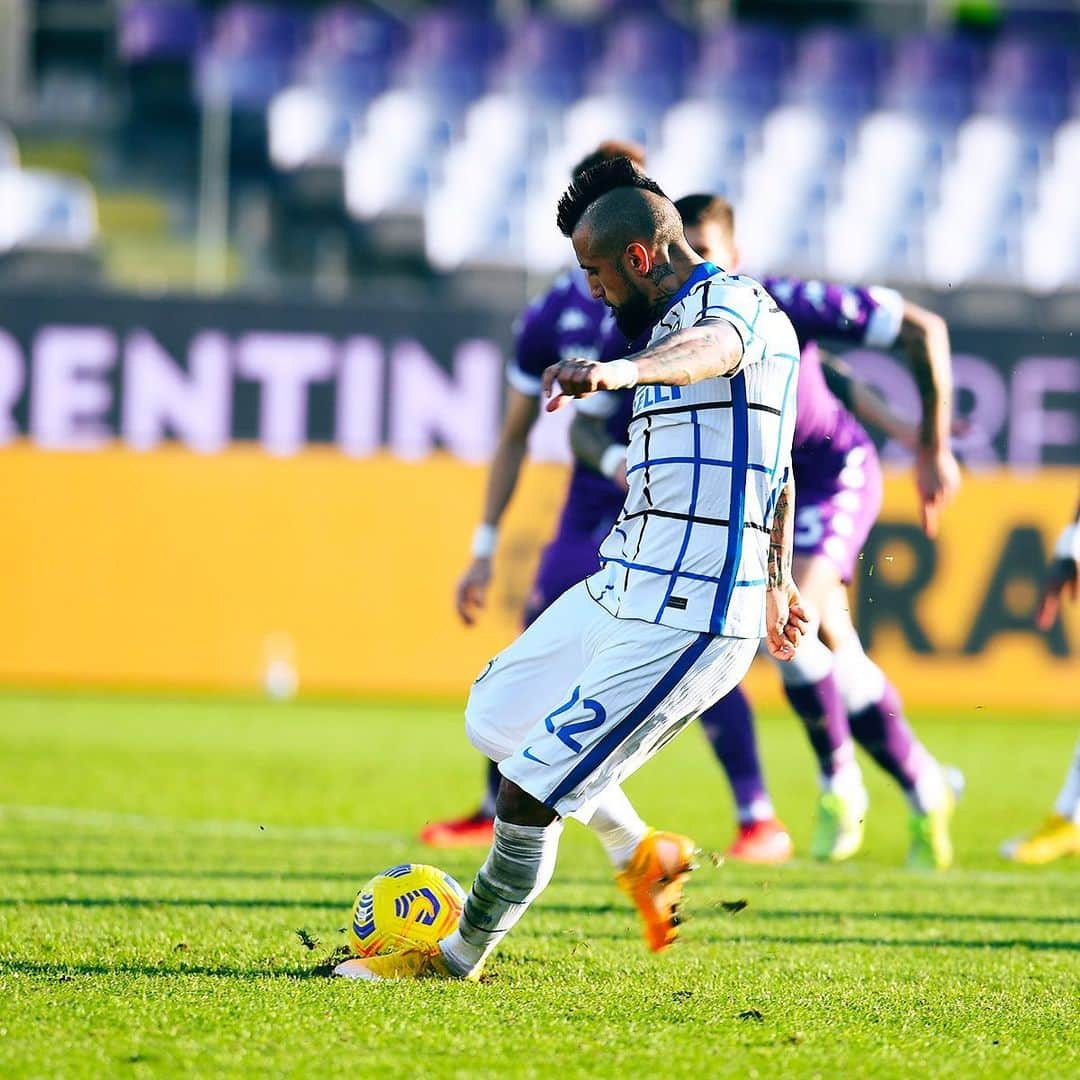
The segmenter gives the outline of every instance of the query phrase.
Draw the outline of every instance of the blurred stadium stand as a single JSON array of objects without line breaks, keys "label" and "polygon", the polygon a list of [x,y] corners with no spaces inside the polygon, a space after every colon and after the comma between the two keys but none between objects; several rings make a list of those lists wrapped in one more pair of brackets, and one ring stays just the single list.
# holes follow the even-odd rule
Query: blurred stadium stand
[{"label": "blurred stadium stand", "polygon": [[[277,3],[120,0],[82,4],[65,40],[61,3],[37,2],[29,105],[8,120],[27,149],[47,130],[92,146],[92,178],[104,201],[130,189],[166,204],[163,244],[193,244],[207,115],[228,113],[229,242],[244,258],[243,284],[288,286],[331,269],[347,286],[373,264],[443,272],[473,269],[551,272],[567,260],[567,247],[552,227],[553,204],[573,162],[603,138],[632,138],[646,145],[652,170],[675,197],[694,189],[724,192],[737,204],[744,261],[756,270],[786,270],[933,284],[1014,283],[1041,290],[1080,285],[1080,12],[1074,4],[999,3],[996,18],[974,29],[929,18],[942,4],[730,4],[731,20],[709,18],[719,6],[703,3]],[[94,198],[83,183],[19,166],[9,135],[0,131],[3,248],[95,247]],[[898,32],[880,10],[924,12]],[[847,17],[821,26],[811,16],[822,11]]]}]

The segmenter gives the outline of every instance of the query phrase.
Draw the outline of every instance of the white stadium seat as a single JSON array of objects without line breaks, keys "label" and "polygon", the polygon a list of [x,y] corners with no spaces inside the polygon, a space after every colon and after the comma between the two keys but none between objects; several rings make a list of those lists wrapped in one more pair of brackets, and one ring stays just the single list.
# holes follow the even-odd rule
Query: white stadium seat
[{"label": "white stadium seat", "polygon": [[85,251],[92,247],[98,236],[98,222],[96,196],[90,184],[81,177],[41,169],[24,170],[9,168],[0,170],[0,252],[17,250]]},{"label": "white stadium seat", "polygon": [[373,101],[366,112],[363,133],[353,138],[345,154],[344,165],[345,202],[350,214],[361,219],[371,219],[387,211],[418,210],[422,205],[431,172],[440,164],[448,130],[448,121],[434,101],[422,93],[399,89],[386,92]]},{"label": "white stadium seat", "polygon": [[843,170],[840,199],[825,214],[825,264],[829,275],[844,280],[864,280],[888,274],[891,248],[913,214],[918,195],[930,185],[937,172],[934,162],[936,140],[924,124],[912,114],[884,110],[869,115],[859,128],[854,155]]}]

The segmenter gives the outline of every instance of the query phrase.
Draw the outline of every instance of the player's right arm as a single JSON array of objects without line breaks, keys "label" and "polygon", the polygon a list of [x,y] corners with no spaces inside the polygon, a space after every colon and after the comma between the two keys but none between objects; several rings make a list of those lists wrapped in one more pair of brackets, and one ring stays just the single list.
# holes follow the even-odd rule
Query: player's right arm
[{"label": "player's right arm", "polygon": [[1067,594],[1071,600],[1076,601],[1078,592],[1078,565],[1080,561],[1080,504],[1072,521],[1059,537],[1046,573],[1036,623],[1040,629],[1046,631],[1052,627],[1058,615],[1062,593]]},{"label": "player's right arm", "polygon": [[527,448],[528,438],[539,413],[539,399],[511,386],[507,389],[506,407],[496,449],[489,468],[482,520],[474,535],[471,561],[457,585],[455,599],[458,614],[466,625],[472,625],[481,610],[485,607],[493,569],[493,560],[498,526],[516,487]]},{"label": "player's right arm", "polygon": [[[601,390],[629,389],[637,385],[656,384],[684,386],[710,378],[733,375],[743,360],[744,346],[742,339],[731,323],[720,318],[711,320],[676,331],[649,348],[629,357],[608,362],[574,359],[562,361],[547,368],[543,377],[543,394],[550,399],[546,409],[553,411],[561,407],[570,397],[583,397]],[[562,390],[562,395],[551,397],[556,384]]]}]

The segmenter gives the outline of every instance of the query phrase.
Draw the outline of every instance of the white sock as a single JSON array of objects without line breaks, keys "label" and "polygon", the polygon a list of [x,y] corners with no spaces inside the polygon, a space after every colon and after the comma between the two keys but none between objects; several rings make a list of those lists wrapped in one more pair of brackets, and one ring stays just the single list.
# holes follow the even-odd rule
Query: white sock
[{"label": "white sock", "polygon": [[920,748],[924,761],[921,761],[916,770],[916,777],[913,789],[907,793],[909,804],[914,812],[920,814],[930,813],[942,806],[947,797],[947,780],[942,768],[932,756]]},{"label": "white sock", "polygon": [[1078,743],[1068,774],[1055,805],[1055,810],[1063,817],[1071,821],[1075,824],[1080,825],[1080,743]]},{"label": "white sock", "polygon": [[755,799],[747,805],[736,805],[736,818],[740,826],[745,826],[764,821],[770,821],[776,818],[776,811],[771,799],[766,796],[762,796]]},{"label": "white sock", "polygon": [[881,701],[886,685],[886,678],[883,671],[865,652],[857,634],[851,633],[834,651],[835,677],[846,709],[849,715],[855,714]]},{"label": "white sock", "polygon": [[440,943],[441,952],[452,973],[464,977],[476,968],[496,946],[521,917],[532,901],[548,885],[553,873],[563,824],[560,819],[545,827],[517,825],[495,818],[494,842],[469,891],[458,928]]},{"label": "white sock", "polygon": [[783,683],[790,686],[802,686],[811,685],[822,680],[834,670],[835,663],[833,654],[817,635],[817,627],[809,627],[801,641],[794,657],[790,662],[777,662]]},{"label": "white sock", "polygon": [[860,808],[864,813],[868,805],[868,796],[858,762],[853,757],[839,765],[831,777],[819,776],[819,782],[821,790],[836,794],[845,802]]},{"label": "white sock", "polygon": [[606,788],[595,804],[587,825],[599,838],[614,866],[619,870],[624,869],[649,829],[640,817],[620,786],[615,784]]}]

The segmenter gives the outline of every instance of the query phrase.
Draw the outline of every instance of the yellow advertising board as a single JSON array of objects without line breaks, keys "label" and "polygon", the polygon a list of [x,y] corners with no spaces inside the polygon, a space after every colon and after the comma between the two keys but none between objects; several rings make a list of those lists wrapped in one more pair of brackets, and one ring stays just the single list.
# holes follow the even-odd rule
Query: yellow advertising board
[{"label": "yellow advertising board", "polygon": [[[211,456],[169,446],[144,453],[116,445],[90,453],[47,452],[19,442],[0,452],[4,520],[0,535],[0,681],[11,686],[87,686],[259,692],[285,669],[296,670],[301,694],[463,694],[486,659],[514,636],[539,549],[553,528],[568,476],[560,466],[529,466],[503,532],[496,593],[479,626],[466,631],[452,610],[453,585],[464,564],[482,496],[485,470],[442,455],[411,463],[385,455],[355,460],[327,446],[276,459],[255,446],[236,445]],[[913,489],[907,474],[889,475],[882,524],[868,547],[853,601],[876,656],[913,703],[969,709],[998,706],[1080,710],[1076,657],[1080,614],[1074,606],[1052,636],[1029,628],[1036,586],[1046,552],[1077,503],[1077,476],[1064,468],[1025,475],[1001,471],[969,476],[935,546],[917,532]],[[755,699],[777,700],[776,674],[760,661],[750,679]]]}]

